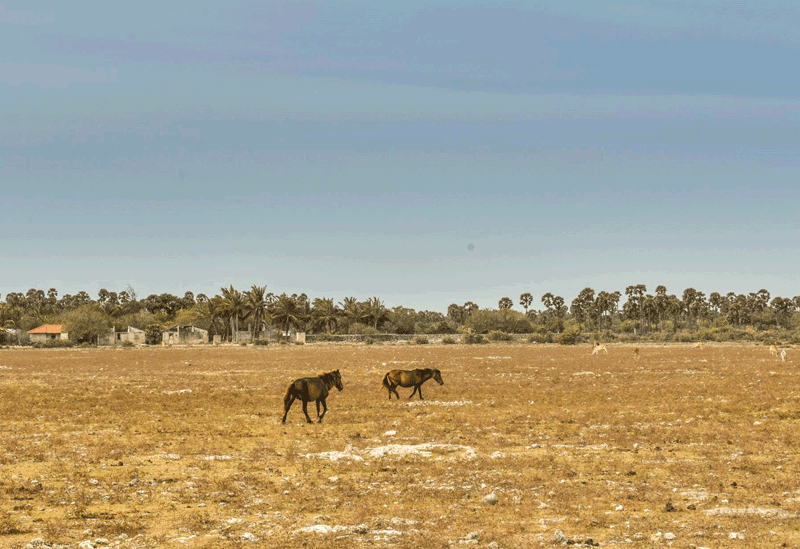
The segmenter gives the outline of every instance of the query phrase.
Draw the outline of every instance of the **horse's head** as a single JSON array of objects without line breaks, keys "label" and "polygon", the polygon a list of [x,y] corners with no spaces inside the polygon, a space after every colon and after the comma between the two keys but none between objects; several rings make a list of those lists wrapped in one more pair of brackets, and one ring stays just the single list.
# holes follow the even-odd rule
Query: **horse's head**
[{"label": "horse's head", "polygon": [[433,377],[436,382],[438,382],[439,385],[443,385],[444,383],[442,378],[441,373],[437,368],[436,370],[435,368]]},{"label": "horse's head", "polygon": [[335,387],[340,391],[343,389],[343,384],[342,380],[341,375],[338,369],[330,373],[333,375],[333,379]]}]

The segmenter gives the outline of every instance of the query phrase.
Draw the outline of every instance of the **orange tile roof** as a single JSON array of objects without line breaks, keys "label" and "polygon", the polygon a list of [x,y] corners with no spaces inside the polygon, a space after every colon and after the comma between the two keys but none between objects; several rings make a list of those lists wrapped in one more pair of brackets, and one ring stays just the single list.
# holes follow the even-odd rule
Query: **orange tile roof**
[{"label": "orange tile roof", "polygon": [[29,334],[59,334],[63,332],[62,325],[58,324],[46,324],[33,329],[28,331]]}]

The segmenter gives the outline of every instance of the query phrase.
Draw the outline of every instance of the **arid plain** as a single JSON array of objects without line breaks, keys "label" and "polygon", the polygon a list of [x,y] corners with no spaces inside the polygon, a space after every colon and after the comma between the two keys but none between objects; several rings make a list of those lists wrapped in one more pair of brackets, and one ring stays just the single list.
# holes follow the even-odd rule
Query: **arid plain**
[{"label": "arid plain", "polygon": [[[800,547],[800,378],[791,348],[784,363],[760,345],[640,345],[640,359],[633,359],[633,346],[608,344],[608,355],[591,356],[591,346],[536,345],[519,342],[487,345],[333,344],[105,349],[0,349],[0,547],[142,548],[147,547],[472,547],[520,548],[568,544],[607,547]],[[307,425],[298,402],[281,425],[283,391],[294,378],[339,368],[345,390],[332,390],[324,423]],[[408,400],[411,389],[399,389],[401,400],[390,400],[380,381],[388,369],[440,368],[445,384],[429,381],[422,388],[425,401]]]}]

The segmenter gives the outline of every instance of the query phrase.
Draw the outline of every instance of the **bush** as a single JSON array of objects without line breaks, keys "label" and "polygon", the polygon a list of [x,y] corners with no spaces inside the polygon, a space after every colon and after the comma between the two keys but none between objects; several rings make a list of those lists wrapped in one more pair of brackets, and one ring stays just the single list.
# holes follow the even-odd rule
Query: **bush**
[{"label": "bush", "polygon": [[495,310],[487,309],[481,309],[473,312],[465,324],[465,328],[470,329],[477,333],[487,333],[495,330],[510,333],[524,333],[526,334],[534,332],[534,327],[529,318],[519,312],[508,309]]},{"label": "bush", "polygon": [[266,346],[270,343],[267,339],[263,338],[258,338],[254,340],[253,344],[256,346]]},{"label": "bush", "polygon": [[471,344],[480,344],[487,343],[483,335],[470,332],[464,333],[463,339],[464,343]]},{"label": "bush", "polygon": [[449,336],[445,336],[442,340],[442,343],[445,344],[456,344],[457,342],[453,337]]},{"label": "bush", "polygon": [[552,332],[547,332],[545,333],[541,333],[531,334],[527,339],[527,343],[537,343],[541,344],[548,343],[552,343],[554,338]]},{"label": "bush", "polygon": [[416,336],[413,338],[413,342],[418,345],[422,345],[430,343],[429,342],[428,337],[424,336],[419,335],[421,336]]},{"label": "bush", "polygon": [[126,348],[132,348],[136,345],[131,341],[125,341],[121,343],[121,347]]},{"label": "bush", "polygon": [[158,324],[150,324],[145,327],[145,343],[149,345],[156,345],[162,343],[162,327]]},{"label": "bush", "polygon": [[492,341],[513,341],[514,337],[509,334],[499,330],[492,330],[487,335],[488,339]]},{"label": "bush", "polygon": [[569,329],[556,337],[556,342],[562,345],[574,345],[580,343],[582,340],[582,335],[580,331],[576,329]]},{"label": "bush", "polygon": [[32,347],[38,349],[44,348],[48,349],[53,348],[67,348],[76,346],[73,341],[61,339],[51,339],[44,342],[37,342],[32,344]]}]

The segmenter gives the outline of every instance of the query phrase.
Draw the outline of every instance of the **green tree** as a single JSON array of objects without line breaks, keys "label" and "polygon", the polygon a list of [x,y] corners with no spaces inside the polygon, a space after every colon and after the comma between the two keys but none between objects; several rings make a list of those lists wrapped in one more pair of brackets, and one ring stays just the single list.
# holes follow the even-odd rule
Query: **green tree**
[{"label": "green tree", "polygon": [[145,343],[149,345],[156,345],[162,343],[162,332],[163,334],[162,325],[155,323],[149,325],[145,327]]},{"label": "green tree", "polygon": [[63,328],[69,335],[70,340],[77,343],[89,343],[94,344],[98,343],[98,337],[107,335],[110,331],[112,327],[110,319],[105,313],[100,305],[95,303],[83,305],[64,314],[61,321]]},{"label": "green tree", "polygon": [[271,311],[271,315],[275,323],[280,326],[284,334],[289,333],[292,327],[297,327],[300,322],[300,316],[301,312],[298,308],[297,301],[283,292],[272,305]]},{"label": "green tree", "polygon": [[511,309],[500,309],[496,310],[488,309],[480,309],[472,314],[466,322],[464,326],[464,330],[471,331],[477,334],[484,334],[494,331],[499,331],[507,333],[533,333],[533,325],[529,319],[522,313]]},{"label": "green tree", "polygon": [[399,334],[414,334],[417,318],[417,314],[413,309],[400,306],[397,306],[392,309],[389,316],[390,316],[391,327],[393,332]]},{"label": "green tree", "polygon": [[252,320],[252,334],[254,339],[259,337],[269,318],[268,308],[269,304],[266,297],[266,286],[262,286],[252,285],[250,290],[245,293],[245,305],[248,315]]},{"label": "green tree", "polygon": [[378,325],[389,319],[388,311],[381,300],[377,297],[374,297],[367,300],[364,309],[364,318],[369,321],[374,329],[378,329]]},{"label": "green tree", "polygon": [[453,303],[448,306],[447,314],[447,318],[457,326],[461,326],[464,322],[466,318],[466,312],[463,306]]},{"label": "green tree", "polygon": [[340,312],[334,303],[333,298],[316,298],[313,303],[313,309],[312,313],[314,321],[313,322],[314,329],[320,331],[331,332],[335,329],[340,317]]},{"label": "green tree", "polygon": [[513,306],[513,301],[508,297],[504,297],[499,300],[499,301],[498,305],[499,309],[511,309]]},{"label": "green tree", "polygon": [[343,319],[346,326],[345,330],[348,334],[352,325],[361,322],[363,318],[363,309],[361,305],[355,297],[346,297],[340,304]]},{"label": "green tree", "polygon": [[642,329],[644,317],[644,298],[646,291],[646,286],[642,284],[627,286],[625,292],[628,298],[626,305],[628,306],[622,309],[629,315],[633,315],[633,319],[638,316],[640,330]]},{"label": "green tree", "polygon": [[232,333],[232,339],[234,342],[238,341],[238,336],[239,322],[247,313],[246,301],[244,296],[241,292],[237,290],[232,285],[228,288],[221,288],[222,298],[222,312],[229,321]]}]

